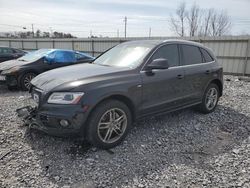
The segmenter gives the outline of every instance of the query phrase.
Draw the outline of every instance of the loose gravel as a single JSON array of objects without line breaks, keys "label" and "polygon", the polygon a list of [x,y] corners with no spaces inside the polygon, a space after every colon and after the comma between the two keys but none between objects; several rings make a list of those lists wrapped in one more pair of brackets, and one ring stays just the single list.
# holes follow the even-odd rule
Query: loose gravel
[{"label": "loose gravel", "polygon": [[120,146],[108,151],[96,149],[77,139],[51,137],[34,130],[30,130],[16,117],[15,109],[27,104],[28,93],[22,92],[10,92],[4,87],[0,87],[0,187],[61,187],[65,188],[74,187],[90,188],[99,187],[250,187],[250,82],[240,81],[234,76],[225,76],[225,86],[224,93],[215,112],[207,115],[200,114],[191,109],[187,109],[165,115],[145,119],[137,122],[124,142]]}]

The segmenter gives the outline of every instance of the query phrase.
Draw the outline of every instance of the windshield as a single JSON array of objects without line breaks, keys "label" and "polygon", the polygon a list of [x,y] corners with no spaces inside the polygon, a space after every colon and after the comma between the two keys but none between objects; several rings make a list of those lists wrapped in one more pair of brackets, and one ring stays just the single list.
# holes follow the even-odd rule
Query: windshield
[{"label": "windshield", "polygon": [[127,67],[134,68],[140,65],[145,57],[148,53],[154,46],[153,44],[133,43],[123,43],[111,49],[102,55],[92,63],[107,66]]},{"label": "windshield", "polygon": [[18,59],[20,61],[35,61],[43,57],[47,54],[53,51],[54,50],[48,49],[42,49],[32,52],[29,53]]}]

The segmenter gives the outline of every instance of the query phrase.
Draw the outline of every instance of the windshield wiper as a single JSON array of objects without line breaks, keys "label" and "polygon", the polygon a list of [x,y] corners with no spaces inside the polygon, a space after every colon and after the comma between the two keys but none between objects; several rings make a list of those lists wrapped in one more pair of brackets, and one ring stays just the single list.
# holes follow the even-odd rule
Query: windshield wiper
[{"label": "windshield wiper", "polygon": [[26,62],[26,60],[22,59],[18,59],[18,61],[21,61]]}]

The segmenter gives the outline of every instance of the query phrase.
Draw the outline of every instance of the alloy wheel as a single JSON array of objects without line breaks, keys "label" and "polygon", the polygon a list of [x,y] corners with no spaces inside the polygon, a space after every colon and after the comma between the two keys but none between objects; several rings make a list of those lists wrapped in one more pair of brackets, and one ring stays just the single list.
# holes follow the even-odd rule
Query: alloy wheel
[{"label": "alloy wheel", "polygon": [[206,101],[205,103],[208,110],[212,110],[216,105],[218,100],[218,93],[217,89],[212,87],[212,88],[209,89],[206,95]]},{"label": "alloy wheel", "polygon": [[32,74],[27,74],[29,75],[26,75],[23,82],[25,87],[25,88],[30,89],[31,83],[30,85],[31,80],[36,76]]},{"label": "alloy wheel", "polygon": [[127,116],[125,112],[121,109],[117,108],[112,108],[104,113],[100,119],[98,125],[98,131],[97,129],[99,139],[103,142],[106,143],[113,143],[120,139],[122,137],[126,130],[128,121],[127,120]]}]

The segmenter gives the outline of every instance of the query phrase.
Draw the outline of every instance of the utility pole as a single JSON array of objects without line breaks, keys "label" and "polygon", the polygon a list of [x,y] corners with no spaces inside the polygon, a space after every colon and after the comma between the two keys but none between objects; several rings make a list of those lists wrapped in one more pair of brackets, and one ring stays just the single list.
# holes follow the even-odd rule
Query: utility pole
[{"label": "utility pole", "polygon": [[34,25],[32,24],[31,23],[32,27],[32,33],[34,39]]},{"label": "utility pole", "polygon": [[117,31],[117,38],[119,38],[119,28]]},{"label": "utility pole", "polygon": [[149,29],[149,39],[151,36],[151,26]]},{"label": "utility pole", "polygon": [[90,30],[90,38],[92,38],[92,30]]},{"label": "utility pole", "polygon": [[50,31],[50,37],[53,38],[53,32],[52,27],[49,27]]},{"label": "utility pole", "polygon": [[125,39],[127,36],[127,19],[126,15],[124,20],[125,24]]}]

